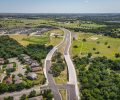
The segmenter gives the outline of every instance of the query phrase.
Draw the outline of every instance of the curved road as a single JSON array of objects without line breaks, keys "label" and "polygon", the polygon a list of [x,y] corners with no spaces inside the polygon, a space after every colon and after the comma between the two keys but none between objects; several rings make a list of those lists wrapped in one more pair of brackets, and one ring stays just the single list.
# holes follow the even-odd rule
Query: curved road
[{"label": "curved road", "polygon": [[63,43],[66,43],[66,45],[64,49],[64,54],[65,60],[67,64],[68,68],[69,80],[68,84],[66,86],[67,91],[68,95],[67,93],[68,97],[67,95],[68,100],[77,100],[81,99],[79,97],[79,92],[77,82],[76,72],[72,61],[70,57],[69,50],[70,50],[71,42],[71,32],[69,30],[62,28],[60,28],[64,31],[65,35],[63,41],[52,49],[48,54],[45,60],[44,71],[45,76],[47,81],[46,85],[50,85],[49,86],[53,93],[54,97],[55,100],[62,100],[61,95],[60,95],[58,87],[57,87],[55,82],[54,81],[53,77],[49,72],[51,65],[51,60],[53,55],[57,50],[58,48],[59,50],[60,45],[61,47]]},{"label": "curved road", "polygon": [[69,30],[65,29],[63,29],[64,33],[67,33],[67,38],[66,42],[67,40],[66,46],[64,50],[64,54],[65,60],[67,64],[68,68],[69,80],[68,84],[74,85],[75,87],[76,99],[79,100],[80,100],[79,94],[79,90],[77,82],[77,77],[74,65],[72,60],[71,59],[69,52],[70,51],[71,43],[71,32]]},{"label": "curved road", "polygon": [[[71,42],[71,32],[69,30],[61,28],[64,32],[65,33],[63,41],[52,49],[48,54],[45,60],[44,67],[44,73],[47,81],[45,85],[43,87],[49,86],[53,93],[54,97],[55,100],[62,100],[61,95],[59,92],[59,89],[66,89],[67,91],[67,99],[70,100],[80,100],[78,87],[77,82],[76,72],[72,61],[70,57],[69,50],[70,50]],[[65,84],[60,86],[56,85],[56,83],[54,81],[52,74],[49,73],[49,72],[51,65],[51,59],[53,55],[62,44],[63,44],[66,43],[66,46],[64,48],[64,54],[65,60],[67,64],[68,68],[69,80],[68,84]],[[20,92],[6,93],[2,95],[0,95],[0,100],[3,100],[1,99],[7,96],[11,96],[18,97],[23,94],[30,93],[30,91],[34,90],[33,89],[37,91],[40,91],[40,87],[38,86],[39,87],[34,87],[30,89],[21,91]]]},{"label": "curved road", "polygon": [[49,73],[51,65],[51,60],[53,55],[61,45],[65,42],[67,35],[68,34],[64,34],[64,38],[62,42],[53,48],[48,54],[45,60],[44,68],[43,71],[44,69],[44,74],[46,78],[46,85],[48,85],[52,91],[54,96],[54,99],[57,100],[61,100],[62,98],[61,99],[61,94],[59,93],[59,89],[57,87],[55,82],[54,81],[52,74]]}]

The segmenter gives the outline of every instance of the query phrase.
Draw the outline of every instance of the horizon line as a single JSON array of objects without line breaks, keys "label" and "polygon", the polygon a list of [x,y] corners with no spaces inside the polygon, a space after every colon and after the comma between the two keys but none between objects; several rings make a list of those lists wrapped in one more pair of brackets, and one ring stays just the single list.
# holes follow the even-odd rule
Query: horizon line
[{"label": "horizon line", "polygon": [[120,14],[120,12],[110,12],[112,13],[106,12],[93,12],[79,13],[66,13],[68,12],[64,13],[58,12],[59,13],[55,12],[57,13],[48,13],[50,12],[46,13],[40,13],[28,12],[29,13],[23,12],[0,12],[0,14]]}]

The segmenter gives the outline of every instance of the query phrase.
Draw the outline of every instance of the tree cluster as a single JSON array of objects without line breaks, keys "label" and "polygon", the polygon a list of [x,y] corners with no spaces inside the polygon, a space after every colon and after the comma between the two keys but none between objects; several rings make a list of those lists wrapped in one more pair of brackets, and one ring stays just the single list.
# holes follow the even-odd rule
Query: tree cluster
[{"label": "tree cluster", "polygon": [[105,57],[89,58],[85,57],[81,58],[77,57],[74,57],[74,62],[79,73],[78,76],[79,81],[81,85],[80,90],[81,95],[82,93],[82,100],[119,100],[120,98],[120,80],[120,76],[118,71],[120,71],[120,61],[113,61]]},{"label": "tree cluster", "polygon": [[51,69],[51,73],[52,73],[54,77],[58,77],[61,73],[61,72],[65,70],[65,66],[64,59],[63,60],[62,56],[60,52],[57,52],[53,58],[52,60],[53,62]]},{"label": "tree cluster", "polygon": [[24,53],[24,47],[20,45],[17,41],[11,38],[8,37],[10,36],[1,36],[0,39],[0,57],[3,58],[8,59],[9,58],[16,57],[21,54]]},{"label": "tree cluster", "polygon": [[54,46],[48,46],[37,44],[31,44],[26,47],[27,54],[31,56],[31,57],[41,63],[42,63],[41,60],[45,58],[48,53],[53,47]]}]

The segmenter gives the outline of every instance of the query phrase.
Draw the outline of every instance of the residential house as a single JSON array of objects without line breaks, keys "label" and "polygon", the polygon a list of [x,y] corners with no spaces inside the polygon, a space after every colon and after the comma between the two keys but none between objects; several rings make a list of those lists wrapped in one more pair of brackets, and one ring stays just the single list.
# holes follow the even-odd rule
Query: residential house
[{"label": "residential house", "polygon": [[31,69],[33,72],[40,71],[41,69],[41,68],[39,64],[36,60],[31,59],[30,56],[29,56],[25,54],[20,55],[22,56],[25,63],[25,64],[29,65]]},{"label": "residential house", "polygon": [[6,68],[7,69],[13,69],[14,67],[13,68],[13,63],[11,63],[7,65]]},{"label": "residential house", "polygon": [[2,83],[2,76],[0,74],[0,83]]},{"label": "residential house", "polygon": [[12,78],[13,77],[8,77],[7,79],[6,77],[5,83],[8,84],[12,84],[13,83]]},{"label": "residential house", "polygon": [[32,72],[30,72],[29,74],[28,72],[27,78],[31,79],[32,80],[36,80],[37,78],[37,74]]},{"label": "residential house", "polygon": [[4,59],[2,58],[0,58],[0,64],[4,64]]},{"label": "residential house", "polygon": [[30,68],[31,68],[33,72],[40,71],[41,69],[41,68],[39,64],[36,60],[34,60],[31,65]]},{"label": "residential house", "polygon": [[21,54],[21,56],[22,56],[25,63],[26,64],[30,65],[32,63],[32,59],[30,58],[31,57],[25,54]]},{"label": "residential house", "polygon": [[22,82],[22,77],[20,77],[16,75],[14,78],[15,85],[16,84],[18,84]]}]

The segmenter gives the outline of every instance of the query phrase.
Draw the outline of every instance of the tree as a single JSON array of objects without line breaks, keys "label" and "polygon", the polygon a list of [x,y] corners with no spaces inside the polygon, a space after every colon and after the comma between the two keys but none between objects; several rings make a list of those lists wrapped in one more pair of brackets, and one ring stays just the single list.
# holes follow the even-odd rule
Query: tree
[{"label": "tree", "polygon": [[15,99],[11,96],[4,98],[4,100],[13,100]]},{"label": "tree", "polygon": [[107,43],[109,42],[105,42],[105,45],[109,44]]},{"label": "tree", "polygon": [[16,84],[16,90],[19,91],[25,88],[25,84],[23,83],[18,83],[20,84]]},{"label": "tree", "polygon": [[43,94],[42,93],[43,98],[45,98],[47,100],[52,100],[53,96],[51,92],[51,90],[45,90]]},{"label": "tree", "polygon": [[100,54],[100,52],[98,51],[96,52],[94,53],[96,54]]},{"label": "tree", "polygon": [[51,68],[52,73],[54,77],[56,77],[60,75],[61,71],[60,67],[57,66],[59,65],[53,65]]},{"label": "tree", "polygon": [[4,25],[0,24],[0,28],[4,27],[2,26]]},{"label": "tree", "polygon": [[120,57],[120,54],[119,53],[115,53],[115,57],[118,58]]},{"label": "tree", "polygon": [[26,100],[27,98],[26,94],[23,94],[20,99],[21,100]]},{"label": "tree", "polygon": [[81,40],[84,42],[86,42],[86,39]]},{"label": "tree", "polygon": [[[120,87],[120,81],[119,74],[117,73],[120,69],[120,60],[116,61],[108,59],[105,57],[98,57],[90,59],[89,58],[87,64],[85,59],[86,57],[78,58],[80,57],[74,57],[74,63],[76,67],[79,72],[78,77],[80,84],[81,82],[82,88],[81,86],[80,90],[82,94],[82,100],[99,100],[97,99],[104,100],[115,100],[120,99],[119,93]],[[112,70],[111,71],[109,74],[108,69]],[[87,65],[89,65],[89,68],[86,68]]]},{"label": "tree", "polygon": [[94,52],[96,49],[97,48],[93,48]]},{"label": "tree", "polygon": [[78,46],[76,45],[73,46],[74,48],[78,48]]},{"label": "tree", "polygon": [[31,97],[35,97],[36,95],[36,91],[34,90],[30,92],[29,97],[30,98]]},{"label": "tree", "polygon": [[100,44],[100,41],[97,41],[97,44]]},{"label": "tree", "polygon": [[88,58],[91,58],[92,54],[93,53],[88,53]]},{"label": "tree", "polygon": [[9,87],[8,86],[8,85],[4,83],[0,83],[0,93],[2,93],[7,92]]},{"label": "tree", "polygon": [[14,92],[16,89],[16,85],[14,84],[10,84],[8,89],[10,92]]},{"label": "tree", "polygon": [[27,85],[26,83],[26,88],[31,88],[33,86],[33,82],[29,80],[26,81]]},{"label": "tree", "polygon": [[108,48],[111,48],[111,46],[108,46]]}]

